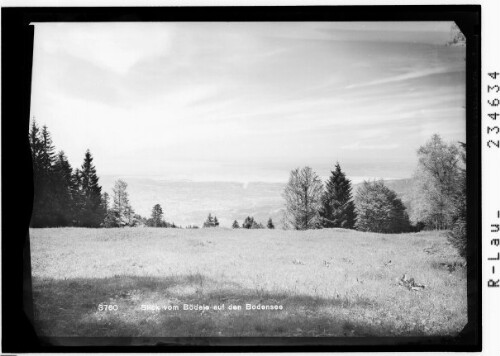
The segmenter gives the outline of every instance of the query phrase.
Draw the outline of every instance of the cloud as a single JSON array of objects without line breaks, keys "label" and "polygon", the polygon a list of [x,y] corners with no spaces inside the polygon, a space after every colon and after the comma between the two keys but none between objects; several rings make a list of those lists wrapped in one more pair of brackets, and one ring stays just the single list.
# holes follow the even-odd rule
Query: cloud
[{"label": "cloud", "polygon": [[388,84],[426,77],[435,75],[440,74],[458,72],[462,72],[463,68],[444,66],[444,67],[425,69],[418,70],[395,76],[392,77],[379,79],[363,83],[348,85],[346,89],[360,88],[365,87]]},{"label": "cloud", "polygon": [[392,150],[397,148],[401,146],[398,144],[381,144],[377,145],[377,144],[373,145],[363,144],[356,142],[351,144],[342,146],[340,148],[344,150],[352,150],[356,151],[365,150]]},{"label": "cloud", "polygon": [[[264,175],[264,161],[286,172],[292,167],[306,164],[329,167],[335,158],[354,169],[363,169],[363,175],[379,174],[386,167],[397,167],[399,175],[410,174],[416,150],[430,132],[439,132],[448,139],[465,137],[465,113],[455,108],[465,105],[465,66],[462,49],[434,45],[436,39],[448,36],[446,23],[430,28],[423,24],[233,23],[89,24],[47,24],[36,24],[32,113],[52,131],[57,149],[64,149],[79,166],[85,148],[91,149],[101,170],[110,174],[131,173],[188,176],[203,175],[207,168],[196,163],[212,161],[251,167],[252,176]],[[397,32],[396,41],[387,40]],[[230,173],[243,172],[241,166]],[[365,165],[377,161],[377,167]]]},{"label": "cloud", "polygon": [[136,63],[142,59],[161,54],[170,47],[174,34],[171,27],[158,23],[126,23],[112,22],[110,23],[36,23],[36,30],[37,44],[38,48],[53,54],[64,53],[76,57],[83,58],[97,66],[103,67],[112,72],[125,73]]}]

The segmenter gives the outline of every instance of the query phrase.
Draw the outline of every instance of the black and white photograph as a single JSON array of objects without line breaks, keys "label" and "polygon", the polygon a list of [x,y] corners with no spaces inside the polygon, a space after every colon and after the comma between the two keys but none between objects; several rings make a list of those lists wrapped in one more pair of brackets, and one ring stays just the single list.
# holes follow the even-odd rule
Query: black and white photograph
[{"label": "black and white photograph", "polygon": [[476,271],[476,225],[471,228],[471,181],[475,176],[468,165],[476,143],[471,141],[469,42],[459,22],[446,20],[312,21],[263,20],[255,21],[185,21],[181,15],[179,21],[77,21],[30,21],[33,33],[30,95],[24,134],[32,173],[33,192],[26,228],[24,295],[32,302],[27,310],[35,334],[48,345],[82,345],[97,338],[102,346],[109,340],[219,340],[219,344],[256,345],[265,338],[286,345],[288,340],[306,340],[310,343],[356,345],[359,340],[374,340],[377,345],[404,343],[423,338],[431,344],[450,343],[472,333],[478,322],[470,299],[478,297],[470,271]]},{"label": "black and white photograph", "polygon": [[42,336],[151,336],[174,337],[211,336],[388,336],[457,335],[467,323],[465,252],[465,39],[456,24],[447,22],[271,23],[47,23],[35,25],[30,139],[35,179],[35,193],[30,232],[35,323]]}]

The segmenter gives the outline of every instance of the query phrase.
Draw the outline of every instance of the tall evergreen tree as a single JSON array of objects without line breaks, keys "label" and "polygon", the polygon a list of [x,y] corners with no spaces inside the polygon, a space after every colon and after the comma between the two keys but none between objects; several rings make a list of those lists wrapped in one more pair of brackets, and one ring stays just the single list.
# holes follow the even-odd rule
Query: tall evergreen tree
[{"label": "tall evergreen tree", "polygon": [[72,226],[82,226],[82,213],[84,205],[85,198],[82,186],[82,175],[81,171],[78,167],[74,172],[72,176],[72,189],[73,211],[73,215]]},{"label": "tall evergreen tree", "polygon": [[41,170],[41,155],[42,147],[40,137],[40,130],[35,120],[33,120],[29,134],[29,140],[31,148],[34,178],[39,178],[39,173]]},{"label": "tall evergreen tree", "polygon": [[271,218],[270,217],[267,223],[267,228],[270,229],[274,229],[275,227]]},{"label": "tall evergreen tree", "polygon": [[55,199],[54,188],[54,169],[55,157],[54,148],[50,134],[46,126],[44,126],[41,131],[33,120],[29,137],[32,150],[34,185],[34,199],[32,215],[31,226],[36,227],[42,227],[57,226],[56,215],[57,209],[57,203]]},{"label": "tall evergreen tree", "polygon": [[56,202],[56,222],[57,226],[68,226],[72,224],[74,209],[74,202],[72,197],[73,185],[72,169],[68,160],[63,151],[60,151],[56,157],[53,172],[54,176],[52,181],[54,198]]},{"label": "tall evergreen tree", "polygon": [[52,139],[47,127],[44,125],[40,133],[41,152],[40,153],[40,162],[42,170],[48,174],[50,173],[55,161],[55,149],[53,145]]},{"label": "tall evergreen tree", "polygon": [[86,150],[85,157],[81,169],[81,182],[83,198],[83,204],[81,212],[81,225],[87,227],[98,227],[104,222],[104,212],[102,208],[101,192],[102,188],[99,184],[99,179],[96,173],[96,170],[93,164],[93,158],[89,150]]},{"label": "tall evergreen tree", "polygon": [[42,226],[41,217],[42,211],[41,207],[42,195],[42,182],[41,153],[42,149],[40,137],[40,130],[35,120],[33,120],[30,130],[29,135],[29,140],[31,148],[32,161],[33,167],[33,184],[34,194],[32,215],[31,222],[31,226],[35,227]]},{"label": "tall evergreen tree", "polygon": [[321,219],[321,225],[326,228],[342,228],[353,229],[355,225],[356,219],[355,207],[353,202],[351,182],[347,179],[338,162],[337,163],[334,171],[331,171],[331,175],[325,186],[325,191],[322,196],[321,205],[319,212]]},{"label": "tall evergreen tree", "polygon": [[160,205],[161,204],[157,204],[153,207],[152,211],[151,220],[152,226],[157,227],[161,227],[163,224],[163,211]]}]

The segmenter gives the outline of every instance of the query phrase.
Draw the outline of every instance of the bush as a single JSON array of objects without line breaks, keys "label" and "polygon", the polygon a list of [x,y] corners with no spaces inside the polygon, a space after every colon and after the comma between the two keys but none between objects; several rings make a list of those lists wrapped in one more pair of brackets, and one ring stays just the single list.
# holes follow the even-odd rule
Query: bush
[{"label": "bush", "polygon": [[401,200],[398,198],[396,193],[390,189],[382,181],[368,182],[366,180],[358,190],[355,201],[357,216],[356,228],[361,231],[367,231],[383,233],[395,233],[408,232],[412,230],[406,209]]},{"label": "bush", "polygon": [[209,214],[206,221],[203,224],[203,226],[204,228],[217,227],[219,226],[219,223],[217,218],[215,215],[212,219],[212,216],[210,212]]},{"label": "bush", "polygon": [[243,228],[250,229],[261,229],[265,227],[260,223],[257,223],[254,219],[253,217],[247,216],[249,217],[245,218],[244,222],[241,227]]}]

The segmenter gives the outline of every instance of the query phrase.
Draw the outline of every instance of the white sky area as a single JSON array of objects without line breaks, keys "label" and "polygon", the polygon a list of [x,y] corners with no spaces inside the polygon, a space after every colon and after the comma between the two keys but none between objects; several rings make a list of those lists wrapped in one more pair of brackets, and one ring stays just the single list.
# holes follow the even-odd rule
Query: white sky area
[{"label": "white sky area", "polygon": [[465,141],[465,48],[445,46],[451,37],[449,22],[365,23],[296,22],[278,23],[193,23],[36,23],[31,114],[39,124],[48,126],[57,150],[64,150],[74,168],[81,166],[86,148],[90,149],[99,175],[160,177],[166,179],[241,181],[287,181],[290,169],[308,165],[325,178],[338,160],[349,177],[405,178],[412,175],[417,163],[416,150],[428,140],[433,133],[438,133],[447,141]]}]

